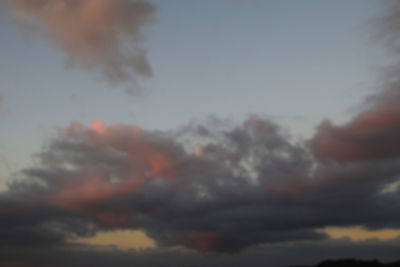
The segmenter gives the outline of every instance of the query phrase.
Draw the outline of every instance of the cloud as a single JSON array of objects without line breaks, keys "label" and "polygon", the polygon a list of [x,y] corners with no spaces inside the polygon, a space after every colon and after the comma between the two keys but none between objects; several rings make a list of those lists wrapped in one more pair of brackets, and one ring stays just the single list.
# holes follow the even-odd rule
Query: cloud
[{"label": "cloud", "polygon": [[[291,229],[287,231],[276,231],[277,224],[268,220],[264,214],[269,208],[263,206],[268,202],[268,198],[291,198],[302,194],[303,187],[310,164],[303,150],[288,143],[279,133],[279,127],[270,122],[253,117],[240,126],[225,132],[213,133],[213,129],[207,129],[207,140],[203,145],[203,154],[199,156],[187,148],[175,138],[163,132],[149,132],[134,126],[119,124],[106,126],[99,120],[86,127],[76,122],[60,132],[59,138],[50,143],[47,149],[40,154],[41,166],[25,170],[26,174],[39,180],[46,185],[41,191],[40,195],[45,198],[48,204],[77,215],[84,214],[101,229],[117,229],[121,228],[142,229],[161,246],[173,246],[180,245],[203,251],[236,251],[248,245],[266,242],[276,242],[284,240],[313,239],[324,237],[310,229]],[[203,132],[192,129],[186,135],[203,135]],[[242,221],[248,217],[249,222]]]},{"label": "cloud", "polygon": [[68,240],[93,236],[99,232],[115,230],[142,230],[161,247],[172,247],[179,246],[204,252],[237,252],[256,245],[309,240],[322,240],[329,237],[317,230],[329,226],[342,226],[361,225],[371,229],[400,228],[398,188],[386,192],[384,188],[399,181],[400,165],[398,159],[351,164],[344,166],[331,165],[315,162],[304,144],[293,144],[281,128],[273,122],[252,116],[240,125],[232,126],[222,120],[218,123],[200,124],[193,123],[175,132],[147,131],[136,126],[120,124],[106,125],[99,119],[87,127],[77,122],[71,123],[69,127],[59,130],[59,136],[48,143],[44,150],[38,154],[39,161],[37,165],[25,170],[26,181],[12,184],[0,201],[0,213],[5,219],[0,245],[17,247],[32,244],[60,247],[68,245]]},{"label": "cloud", "polygon": [[[0,231],[0,246],[9,252],[2,257],[11,263],[20,259],[22,249],[28,249],[24,256],[33,262],[42,260],[43,251],[36,255],[35,248],[50,249],[53,254],[65,258],[63,251],[77,249],[76,255],[97,255],[93,248],[73,244],[69,241],[93,237],[98,233],[117,230],[140,230],[157,243],[157,248],[137,261],[152,259],[158,253],[170,253],[165,248],[185,247],[191,251],[179,250],[174,256],[189,253],[198,260],[204,256],[192,251],[234,253],[241,251],[230,259],[239,259],[236,266],[248,266],[248,260],[239,255],[250,256],[264,245],[273,251],[286,251],[285,258],[292,254],[301,259],[306,248],[323,253],[323,248],[334,249],[331,255],[366,255],[372,251],[379,256],[398,255],[398,240],[382,242],[369,240],[355,244],[347,240],[333,241],[318,229],[330,227],[344,227],[359,226],[372,230],[400,228],[400,209],[399,187],[400,162],[397,137],[399,133],[400,113],[395,95],[395,83],[390,82],[382,94],[375,95],[370,106],[345,125],[337,126],[327,121],[321,124],[315,136],[305,143],[295,143],[276,123],[253,115],[238,126],[217,119],[205,124],[192,123],[176,131],[148,131],[134,125],[117,124],[105,125],[102,120],[96,120],[88,126],[75,122],[60,130],[57,137],[50,141],[38,155],[38,164],[24,170],[25,181],[13,183],[8,191],[0,194],[0,214],[3,219]],[[14,5],[34,10],[45,23],[58,1],[42,6],[46,1],[14,1]],[[119,266],[131,264],[132,255],[114,251],[103,264],[116,266],[113,261],[115,255],[120,259]],[[77,2],[69,1],[61,10],[75,13],[87,1]],[[148,5],[144,1],[130,3]],[[42,266],[51,265],[51,258]]]},{"label": "cloud", "polygon": [[312,144],[314,152],[320,159],[331,159],[340,162],[351,162],[390,158],[396,157],[400,156],[400,142],[398,138],[400,131],[400,108],[398,103],[388,105],[379,107],[371,110],[365,111],[359,114],[352,120],[344,126],[334,126],[328,120],[320,125]]},{"label": "cloud", "polygon": [[358,162],[389,159],[399,157],[400,155],[398,136],[400,132],[400,80],[398,74],[400,70],[400,61],[398,60],[400,55],[400,1],[386,1],[386,6],[387,10],[377,24],[377,31],[373,33],[377,40],[387,48],[393,61],[381,74],[381,81],[378,83],[376,92],[366,97],[362,103],[364,109],[345,125],[333,125],[327,120],[320,125],[314,138],[311,142],[312,149],[317,157],[324,160],[330,160],[343,163],[346,162]]},{"label": "cloud", "polygon": [[173,249],[156,249],[136,251],[120,251],[109,248],[101,248],[95,249],[83,246],[75,249],[64,249],[50,248],[46,250],[40,250],[33,248],[29,248],[22,253],[14,248],[8,248],[0,250],[0,255],[2,266],[16,266],[11,264],[20,264],[20,266],[33,266],[48,267],[53,266],[68,267],[73,266],[82,267],[86,266],[113,267],[143,266],[150,267],[170,266],[195,267],[218,267],[225,266],[244,267],[249,266],[264,267],[267,262],[269,266],[281,266],[314,265],[326,259],[355,258],[369,260],[377,257],[385,262],[392,262],[398,259],[398,253],[400,246],[399,239],[387,241],[371,240],[354,243],[347,239],[342,239],[284,244],[278,244],[267,246],[257,246],[237,254],[221,255],[214,255],[204,254],[193,251],[185,251]]},{"label": "cloud", "polygon": [[142,32],[143,28],[153,22],[156,8],[146,0],[84,0],[80,1],[72,0],[8,0],[18,21],[28,31],[40,34],[48,39],[56,46],[62,49],[68,56],[68,64],[83,69],[100,73],[109,83],[123,83],[133,88],[137,83],[139,78],[152,76],[152,71],[147,59],[145,51],[141,45],[143,39]]}]

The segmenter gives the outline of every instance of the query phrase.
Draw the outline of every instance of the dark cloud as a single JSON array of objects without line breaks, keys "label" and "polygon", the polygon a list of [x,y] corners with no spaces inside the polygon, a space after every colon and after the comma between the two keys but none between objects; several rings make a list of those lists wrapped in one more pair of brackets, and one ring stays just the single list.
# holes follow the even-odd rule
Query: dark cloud
[{"label": "dark cloud", "polygon": [[[180,245],[203,251],[237,251],[246,246],[261,243],[288,240],[318,239],[324,236],[306,227],[280,230],[279,222],[267,217],[268,212],[273,218],[280,208],[268,203],[283,200],[292,201],[303,192],[310,165],[309,158],[303,149],[286,141],[280,134],[278,126],[268,121],[253,117],[246,121],[242,126],[214,133],[212,129],[207,129],[207,141],[192,146],[201,147],[190,151],[166,133],[145,131],[137,127],[119,124],[107,126],[96,120],[89,129],[78,123],[73,123],[40,154],[41,166],[24,171],[28,176],[38,179],[44,186],[38,189],[38,194],[53,206],[75,214],[88,216],[100,227],[107,229],[127,228],[144,230],[162,246]],[[196,133],[194,128],[188,135],[203,135],[202,131]]]},{"label": "dark cloud", "polygon": [[72,266],[81,267],[91,266],[106,267],[126,267],[131,266],[164,267],[170,266],[185,267],[221,267],[228,266],[243,267],[252,266],[256,267],[275,266],[279,267],[303,265],[313,265],[326,259],[351,258],[370,260],[377,257],[384,262],[392,262],[398,259],[398,253],[400,246],[399,239],[387,241],[369,240],[355,243],[345,239],[295,243],[297,244],[284,243],[267,246],[257,246],[237,254],[219,255],[204,254],[193,251],[188,251],[165,249],[156,249],[137,251],[121,251],[110,249],[95,249],[82,246],[78,248],[50,248],[46,250],[31,248],[27,249],[23,252],[14,248],[7,248],[0,250],[0,257],[2,261],[2,266],[24,266],[47,267],[53,266],[68,267]]},{"label": "dark cloud", "polygon": [[156,8],[146,0],[65,0],[8,0],[18,21],[28,31],[41,34],[47,38],[56,46],[62,49],[68,56],[68,64],[80,68],[91,71],[100,72],[109,83],[123,83],[131,89],[135,87],[139,78],[152,76],[152,71],[147,59],[145,49],[140,45],[143,39],[142,32],[143,27],[153,22]]},{"label": "dark cloud", "polygon": [[331,159],[339,162],[358,161],[365,161],[369,160],[391,158],[400,156],[400,142],[398,139],[400,132],[400,107],[397,103],[388,106],[384,106],[371,110],[366,111],[359,114],[354,119],[344,126],[334,126],[328,120],[320,125],[312,144],[314,152],[320,159]]},{"label": "dark cloud", "polygon": [[115,124],[108,127],[99,120],[86,127],[77,122],[72,123],[68,128],[60,130],[59,136],[50,142],[38,156],[40,160],[36,166],[24,171],[28,181],[13,184],[0,203],[0,212],[6,219],[2,241],[2,245],[25,246],[24,235],[31,243],[64,246],[67,240],[77,236],[89,236],[100,230],[127,229],[141,229],[161,247],[181,246],[204,252],[235,252],[259,244],[271,244],[289,241],[320,240],[327,236],[314,230],[327,226],[363,225],[370,228],[400,227],[398,189],[384,190],[399,179],[400,169],[398,159],[343,165],[326,165],[315,162],[305,146],[289,142],[290,138],[275,123],[253,116],[239,126],[231,127],[226,123],[220,123],[218,127],[192,124],[176,135],[170,132],[147,131],[131,125]]},{"label": "dark cloud", "polygon": [[30,188],[23,191],[16,192],[11,189],[12,192],[7,193],[3,193],[0,199],[0,214],[2,218],[0,233],[1,238],[0,245],[2,249],[15,246],[20,247],[46,247],[64,245],[67,239],[77,236],[92,236],[95,232],[95,228],[93,224],[83,216],[79,218],[67,212],[58,209],[48,204],[36,194],[32,194],[33,188]]}]

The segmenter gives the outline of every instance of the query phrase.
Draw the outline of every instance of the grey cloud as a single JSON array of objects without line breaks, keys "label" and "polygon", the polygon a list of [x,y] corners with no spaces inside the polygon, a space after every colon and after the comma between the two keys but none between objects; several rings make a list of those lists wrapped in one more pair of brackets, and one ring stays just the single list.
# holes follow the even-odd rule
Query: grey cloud
[{"label": "grey cloud", "polygon": [[[6,195],[11,200],[20,200],[23,195],[30,196],[30,203],[22,202],[22,206],[38,202],[39,209],[31,209],[32,217],[18,219],[22,212],[15,208],[15,215],[6,215],[15,226],[33,220],[33,233],[45,225],[50,237],[58,233],[61,241],[72,235],[90,235],[99,230],[128,229],[142,229],[162,247],[179,246],[206,252],[236,252],[258,244],[271,244],[287,241],[319,240],[328,238],[314,229],[334,225],[339,226],[362,225],[371,228],[399,227],[399,199],[397,190],[383,193],[384,188],[399,180],[399,160],[373,161],[340,165],[316,162],[305,145],[289,142],[289,138],[275,123],[253,116],[240,125],[231,127],[224,123],[215,128],[193,124],[178,135],[159,131],[155,132],[146,131],[134,126],[119,124],[107,126],[96,120],[89,128],[75,122],[60,132],[60,136],[51,141],[38,156],[41,162],[35,167],[25,170],[26,177],[37,182],[14,184]],[[57,221],[57,229],[48,226]],[[191,139],[192,144],[182,142]]]},{"label": "grey cloud", "polygon": [[50,248],[45,250],[30,248],[22,252],[14,248],[5,248],[0,251],[0,256],[3,264],[12,263],[26,264],[26,266],[35,266],[46,267],[55,266],[68,267],[72,266],[125,267],[131,266],[162,267],[172,266],[183,267],[219,267],[223,266],[246,267],[250,265],[255,267],[274,266],[279,267],[301,265],[314,265],[326,259],[355,258],[369,260],[377,258],[384,262],[392,262],[398,259],[398,253],[400,246],[399,239],[387,241],[369,240],[355,243],[346,239],[330,240],[306,242],[302,242],[295,244],[282,243],[268,246],[257,246],[237,254],[223,255],[216,255],[204,254],[192,251],[188,251],[165,249],[155,249],[139,251],[120,251],[111,249],[107,250],[102,249],[98,250],[82,246],[75,249]]}]

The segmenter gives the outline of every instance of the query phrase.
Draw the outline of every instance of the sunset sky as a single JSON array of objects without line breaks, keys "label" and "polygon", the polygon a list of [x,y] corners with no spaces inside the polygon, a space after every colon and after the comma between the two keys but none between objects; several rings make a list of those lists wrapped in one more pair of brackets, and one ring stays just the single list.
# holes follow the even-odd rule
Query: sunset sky
[{"label": "sunset sky", "polygon": [[377,258],[383,261],[398,260],[400,248],[400,93],[398,73],[400,69],[400,2],[373,0],[298,1],[224,0],[187,1],[183,0],[7,0],[0,3],[0,219],[0,266],[285,266],[293,264],[314,264],[327,258]]}]

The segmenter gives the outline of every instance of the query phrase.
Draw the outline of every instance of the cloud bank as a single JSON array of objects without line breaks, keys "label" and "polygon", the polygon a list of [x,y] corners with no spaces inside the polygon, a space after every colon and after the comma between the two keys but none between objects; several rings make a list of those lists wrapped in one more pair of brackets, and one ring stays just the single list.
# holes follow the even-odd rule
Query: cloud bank
[{"label": "cloud bank", "polygon": [[384,161],[360,162],[344,165],[326,165],[315,161],[305,145],[291,143],[280,127],[273,122],[254,116],[235,127],[192,124],[177,133],[144,130],[134,125],[115,124],[107,126],[99,119],[87,127],[77,122],[60,131],[58,137],[51,141],[38,156],[40,160],[37,166],[24,170],[27,181],[13,184],[0,200],[0,213],[4,219],[1,246],[24,246],[31,244],[50,246],[62,246],[75,237],[93,236],[96,232],[121,229],[142,230],[161,247],[172,247],[179,246],[203,252],[237,252],[247,247],[259,244],[272,244],[290,241],[323,240],[328,237],[316,229],[328,226],[362,225],[369,228],[378,229],[389,227],[398,228],[400,201],[397,188],[390,191],[383,190],[399,180],[400,166],[398,158]]}]

